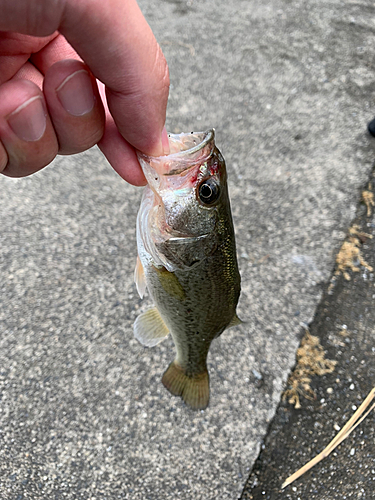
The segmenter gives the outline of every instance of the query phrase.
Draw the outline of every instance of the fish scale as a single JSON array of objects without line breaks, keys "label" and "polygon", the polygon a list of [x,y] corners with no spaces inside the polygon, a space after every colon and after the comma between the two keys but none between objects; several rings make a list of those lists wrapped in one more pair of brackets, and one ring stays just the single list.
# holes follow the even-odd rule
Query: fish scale
[{"label": "fish scale", "polygon": [[[175,135],[170,138],[175,151],[179,144],[181,150],[157,159],[139,154],[139,159],[149,184],[146,188],[137,219],[137,238],[139,258],[136,271],[137,288],[143,291],[146,286],[156,307],[138,316],[134,326],[134,332],[137,339],[149,347],[155,345],[171,333],[176,349],[176,357],[164,374],[161,381],[171,393],[182,397],[186,404],[195,409],[204,409],[209,403],[209,379],[207,367],[207,357],[211,342],[227,328],[240,322],[236,314],[236,308],[240,293],[240,277],[237,264],[234,232],[227,185],[227,174],[224,160],[214,143],[214,131],[207,132]],[[190,145],[194,146],[184,150],[184,143]]]}]

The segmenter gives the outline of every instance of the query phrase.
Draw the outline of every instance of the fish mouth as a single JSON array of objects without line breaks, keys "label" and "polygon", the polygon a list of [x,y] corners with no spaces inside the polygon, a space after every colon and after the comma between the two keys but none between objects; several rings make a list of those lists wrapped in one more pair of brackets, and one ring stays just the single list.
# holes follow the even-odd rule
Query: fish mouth
[{"label": "fish mouth", "polygon": [[170,149],[170,154],[163,158],[174,158],[179,159],[188,155],[193,155],[201,150],[212,141],[214,140],[215,136],[215,129],[211,129],[204,132],[192,132],[189,134],[168,134]]},{"label": "fish mouth", "polygon": [[168,134],[170,150],[170,154],[157,157],[153,157],[137,151],[137,155],[144,173],[148,181],[150,176],[151,183],[155,172],[162,176],[171,176],[178,175],[194,166],[201,164],[208,160],[213,153],[215,148],[215,130],[211,129],[203,132],[196,132],[177,134]]}]

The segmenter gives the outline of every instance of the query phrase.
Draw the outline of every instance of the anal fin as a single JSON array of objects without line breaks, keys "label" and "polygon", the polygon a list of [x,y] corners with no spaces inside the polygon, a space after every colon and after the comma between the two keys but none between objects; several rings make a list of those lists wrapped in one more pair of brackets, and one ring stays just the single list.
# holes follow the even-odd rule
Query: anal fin
[{"label": "anal fin", "polygon": [[237,326],[244,323],[237,315],[237,313],[235,313],[232,319],[227,327],[227,328],[231,328],[235,326]]},{"label": "anal fin", "polygon": [[142,344],[148,347],[155,346],[167,337],[169,333],[168,329],[155,306],[141,314],[136,319],[133,328],[135,338]]},{"label": "anal fin", "polygon": [[201,410],[207,408],[209,401],[209,375],[207,370],[194,376],[189,377],[181,367],[174,360],[170,365],[162,377],[162,383],[173,395],[181,397],[186,404],[195,410]]},{"label": "anal fin", "polygon": [[215,338],[217,338],[226,330],[233,327],[246,323],[239,318],[236,313],[235,313],[232,319],[228,325],[224,330],[219,331]]}]

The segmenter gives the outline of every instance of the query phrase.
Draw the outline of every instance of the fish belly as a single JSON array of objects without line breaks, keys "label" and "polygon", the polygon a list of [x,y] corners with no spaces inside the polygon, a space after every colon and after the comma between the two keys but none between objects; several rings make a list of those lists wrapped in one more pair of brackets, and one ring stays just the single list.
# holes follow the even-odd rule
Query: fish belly
[{"label": "fish belly", "polygon": [[212,340],[223,332],[235,315],[235,311],[239,293],[239,276],[231,275],[226,280],[224,269],[225,259],[220,254],[216,253],[198,264],[192,270],[170,272],[163,268],[154,266],[147,257],[142,259],[145,270],[147,287],[161,317],[172,335],[176,349],[176,358],[171,364],[163,376],[162,382],[171,393],[182,397],[187,404],[193,408],[200,409],[204,408],[208,405],[209,397],[209,378],[207,368],[207,356]]}]

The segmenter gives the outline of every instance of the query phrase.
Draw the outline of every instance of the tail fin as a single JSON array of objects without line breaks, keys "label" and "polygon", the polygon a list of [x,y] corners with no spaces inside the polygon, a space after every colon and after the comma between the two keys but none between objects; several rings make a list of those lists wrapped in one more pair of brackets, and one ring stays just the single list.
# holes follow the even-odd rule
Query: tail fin
[{"label": "tail fin", "polygon": [[209,400],[209,376],[207,370],[193,377],[189,377],[181,367],[174,360],[170,365],[162,377],[162,382],[167,389],[175,396],[181,396],[184,402],[194,410],[204,409],[208,406]]}]

